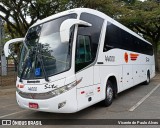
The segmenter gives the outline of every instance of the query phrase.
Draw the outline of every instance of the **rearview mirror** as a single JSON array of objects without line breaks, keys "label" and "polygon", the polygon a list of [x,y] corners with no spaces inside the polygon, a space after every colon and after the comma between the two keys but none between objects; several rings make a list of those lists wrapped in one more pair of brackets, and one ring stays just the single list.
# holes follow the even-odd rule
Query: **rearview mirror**
[{"label": "rearview mirror", "polygon": [[74,25],[82,25],[88,27],[93,25],[89,23],[82,20],[74,19],[68,19],[64,21],[63,21],[60,27],[60,38],[62,43],[69,42],[70,34],[70,28]]},{"label": "rearview mirror", "polygon": [[24,40],[24,38],[14,38],[16,39],[12,39],[5,43],[4,47],[4,51],[5,57],[8,57],[11,53],[9,46],[11,44],[13,44],[19,42],[23,42]]}]

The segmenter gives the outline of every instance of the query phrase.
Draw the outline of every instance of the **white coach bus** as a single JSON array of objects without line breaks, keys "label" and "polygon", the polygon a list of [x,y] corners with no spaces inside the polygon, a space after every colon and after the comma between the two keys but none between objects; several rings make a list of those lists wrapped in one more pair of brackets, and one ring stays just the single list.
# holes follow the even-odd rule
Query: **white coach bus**
[{"label": "white coach bus", "polygon": [[6,57],[11,53],[9,45],[16,42],[23,42],[23,44],[20,55],[20,59],[18,69],[18,75],[16,85],[17,90],[16,93],[17,102],[20,107],[33,110],[50,112],[61,113],[71,113],[79,111],[98,102],[102,101],[105,107],[111,105],[114,97],[119,93],[140,83],[144,82],[145,84],[149,84],[151,78],[155,76],[155,65],[152,45],[141,37],[121,24],[101,12],[95,10],[84,8],[78,8],[59,13],[39,21],[32,25],[29,29],[25,37],[11,40],[5,44],[4,49]]}]

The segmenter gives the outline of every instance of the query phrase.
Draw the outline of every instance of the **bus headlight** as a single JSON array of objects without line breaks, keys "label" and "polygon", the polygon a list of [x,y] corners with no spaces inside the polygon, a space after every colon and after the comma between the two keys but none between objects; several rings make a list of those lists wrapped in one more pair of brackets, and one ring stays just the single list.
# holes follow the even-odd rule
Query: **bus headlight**
[{"label": "bus headlight", "polygon": [[56,89],[52,91],[51,92],[53,97],[61,94],[65,92],[70,90],[77,85],[76,81],[74,82],[73,82],[69,84],[62,87]]}]

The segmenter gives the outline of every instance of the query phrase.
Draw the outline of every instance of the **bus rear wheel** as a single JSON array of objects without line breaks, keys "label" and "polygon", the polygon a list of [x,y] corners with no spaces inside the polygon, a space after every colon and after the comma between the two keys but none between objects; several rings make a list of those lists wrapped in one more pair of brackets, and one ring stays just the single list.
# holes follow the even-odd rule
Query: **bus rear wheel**
[{"label": "bus rear wheel", "polygon": [[147,79],[144,84],[147,85],[149,85],[150,81],[150,72],[148,70],[147,75]]},{"label": "bus rear wheel", "polygon": [[106,87],[106,91],[105,95],[104,106],[108,107],[109,106],[112,104],[113,99],[114,95],[113,86],[111,82],[109,81],[108,80]]}]

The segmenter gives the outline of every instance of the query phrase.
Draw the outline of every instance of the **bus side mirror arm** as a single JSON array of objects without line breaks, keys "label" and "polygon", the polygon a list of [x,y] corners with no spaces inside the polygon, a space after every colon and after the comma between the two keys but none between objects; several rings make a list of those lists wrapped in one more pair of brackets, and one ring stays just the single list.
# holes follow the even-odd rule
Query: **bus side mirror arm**
[{"label": "bus side mirror arm", "polygon": [[74,25],[82,25],[88,27],[92,26],[93,25],[85,21],[77,19],[68,19],[64,21],[63,21],[60,27],[60,38],[62,43],[69,42],[70,34],[70,28]]},{"label": "bus side mirror arm", "polygon": [[9,46],[11,44],[13,44],[19,42],[23,42],[23,43],[27,49],[28,49],[25,43],[24,42],[24,38],[14,38],[16,39],[12,39],[6,42],[4,46],[4,51],[5,57],[8,57],[11,53]]}]

